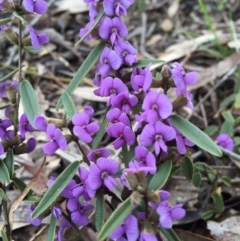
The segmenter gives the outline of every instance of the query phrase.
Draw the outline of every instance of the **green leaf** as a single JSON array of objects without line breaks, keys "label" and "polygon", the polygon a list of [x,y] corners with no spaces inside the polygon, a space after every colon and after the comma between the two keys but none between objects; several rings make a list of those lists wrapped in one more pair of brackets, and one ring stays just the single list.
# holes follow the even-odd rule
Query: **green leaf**
[{"label": "green leaf", "polygon": [[76,112],[75,106],[70,96],[67,92],[64,92],[62,96],[62,100],[63,104],[66,114],[67,118],[71,119]]},{"label": "green leaf", "polygon": [[[80,67],[68,86],[67,87],[65,91],[65,93],[66,91],[69,95],[73,93],[75,89],[76,89],[83,79],[88,73],[97,61],[103,50],[106,44],[105,42],[100,42],[91,52]],[[62,103],[62,98],[61,96],[57,104],[56,109],[58,109],[61,107]]]},{"label": "green leaf", "polygon": [[144,60],[140,60],[136,63],[131,66],[124,66],[124,68],[134,68],[139,67],[143,68],[141,67],[146,67],[147,65],[151,63],[152,64],[161,64],[162,62],[162,65],[165,61],[157,59],[146,59]]},{"label": "green leaf", "polygon": [[94,29],[101,19],[104,13],[104,9],[101,9],[99,13],[98,14],[98,15],[95,20],[91,27],[89,29],[84,35],[75,45],[76,46],[82,42],[92,31]]},{"label": "green leaf", "polygon": [[220,132],[222,134],[229,134],[231,136],[233,135],[234,129],[233,125],[227,121],[224,121],[221,127]]},{"label": "green leaf", "polygon": [[205,133],[211,136],[215,134],[218,130],[218,127],[215,125],[211,125],[207,127],[204,131]]},{"label": "green leaf", "polygon": [[0,180],[4,182],[4,183],[8,183],[10,182],[10,178],[8,170],[4,162],[0,159]]},{"label": "green leaf", "polygon": [[235,121],[235,120],[231,113],[229,112],[231,111],[225,111],[221,113],[223,114],[222,115],[225,120],[226,121],[230,123],[232,125],[234,125]]},{"label": "green leaf", "polygon": [[[108,121],[106,117],[106,115],[105,115],[100,127],[99,132],[98,130],[97,134],[94,139],[93,142],[92,148],[94,149],[98,148],[99,145],[103,137],[106,132],[106,128]],[[108,107],[106,111],[106,113],[109,111],[110,107]]]},{"label": "green leaf", "polygon": [[215,207],[218,213],[221,213],[222,212],[224,207],[224,203],[222,197],[223,196],[216,191],[213,191],[211,195],[212,199],[213,198],[215,205]]},{"label": "green leaf", "polygon": [[8,171],[10,178],[10,180],[13,176],[14,170],[14,157],[13,150],[11,149],[7,151],[7,154],[5,160],[4,158],[4,162],[8,170]]},{"label": "green leaf", "polygon": [[237,109],[240,108],[240,91],[239,91],[236,96],[235,99],[234,107]]},{"label": "green leaf", "polygon": [[185,137],[194,143],[199,147],[206,151],[207,151],[213,155],[218,156],[222,156],[222,152],[221,150],[216,143],[212,141],[208,135],[207,135],[194,125],[192,123],[185,119],[180,116],[176,115],[172,115],[170,118],[172,123]]},{"label": "green leaf", "polygon": [[201,173],[197,172],[195,173],[194,174],[192,180],[193,184],[195,187],[199,187],[201,185],[202,177]]},{"label": "green leaf", "polygon": [[138,6],[138,10],[141,14],[142,13],[146,10],[146,5],[145,0],[137,0]]},{"label": "green leaf", "polygon": [[100,231],[98,236],[98,240],[101,241],[105,239],[121,224],[127,217],[131,212],[133,208],[131,204],[130,197],[124,201],[112,214],[105,223]]},{"label": "green leaf", "polygon": [[226,185],[227,187],[231,187],[231,179],[227,176],[222,176],[222,178],[221,179],[225,186]]},{"label": "green leaf", "polygon": [[187,156],[184,156],[182,160],[181,166],[183,174],[188,180],[192,180],[194,171],[192,160]]},{"label": "green leaf", "polygon": [[0,79],[0,82],[2,82],[12,77],[14,74],[18,72],[19,68],[16,69],[5,76]]},{"label": "green leaf", "polygon": [[34,117],[40,113],[40,110],[36,94],[31,84],[27,80],[23,80],[21,83],[19,88],[20,94],[22,101],[23,106],[29,120],[32,126],[34,126],[33,121],[34,121]]},{"label": "green leaf", "polygon": [[226,107],[234,101],[236,97],[236,94],[234,93],[228,96],[222,101],[221,100],[220,107],[221,108],[225,108]]},{"label": "green leaf", "polygon": [[24,46],[23,48],[32,54],[38,54],[42,52],[44,48],[42,45],[39,50],[34,49],[32,46]]},{"label": "green leaf", "polygon": [[4,230],[1,230],[1,236],[3,241],[9,241],[6,234]]},{"label": "green leaf", "polygon": [[11,202],[11,201],[6,195],[4,191],[0,188],[0,197],[7,202]]},{"label": "green leaf", "polygon": [[10,18],[6,18],[4,19],[0,19],[0,26],[1,26],[8,23],[12,21],[12,19]]},{"label": "green leaf", "polygon": [[13,14],[13,15],[19,19],[23,24],[27,24],[27,21],[22,17],[24,16],[21,16],[18,12],[14,11]]},{"label": "green leaf", "polygon": [[77,170],[80,163],[78,162],[80,161],[76,161],[72,163],[60,174],[51,187],[51,188],[48,189],[43,197],[35,209],[32,214],[32,218],[35,218],[41,215],[45,210],[49,208],[56,199],[67,185],[72,178],[75,174]]},{"label": "green leaf", "polygon": [[[18,189],[18,190],[23,191],[27,185],[20,179],[19,179],[15,177],[13,178],[12,179],[12,180],[14,184]],[[30,202],[37,202],[39,199],[35,196],[33,191],[31,190],[30,190],[23,200],[23,201]]]},{"label": "green leaf", "polygon": [[95,221],[96,228],[99,233],[104,223],[105,215],[105,205],[104,196],[102,190],[100,190],[97,195],[96,204]]},{"label": "green leaf", "polygon": [[152,178],[149,184],[149,190],[154,191],[161,189],[161,187],[165,184],[168,179],[169,176],[171,172],[172,166],[172,161],[170,160],[168,160],[160,166],[157,172]]},{"label": "green leaf", "polygon": [[212,210],[210,210],[208,211],[203,214],[201,215],[203,216],[201,216],[203,220],[207,220],[211,218],[214,214],[215,212]]},{"label": "green leaf", "polygon": [[173,229],[166,229],[162,227],[159,227],[159,228],[164,235],[167,239],[169,241],[180,241],[180,240],[176,234]]},{"label": "green leaf", "polygon": [[49,227],[46,241],[54,241],[55,237],[56,226],[57,224],[57,219],[53,216],[55,215],[51,215],[50,223]]}]

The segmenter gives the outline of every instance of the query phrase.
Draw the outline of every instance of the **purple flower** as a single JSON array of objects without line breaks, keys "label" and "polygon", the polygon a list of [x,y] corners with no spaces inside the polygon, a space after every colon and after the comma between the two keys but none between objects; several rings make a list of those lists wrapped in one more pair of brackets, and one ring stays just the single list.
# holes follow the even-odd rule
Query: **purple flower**
[{"label": "purple flower", "polygon": [[105,18],[102,18],[99,29],[99,34],[102,39],[106,40],[110,40],[111,44],[114,45],[115,41],[119,39],[119,38],[123,38],[127,36],[128,32],[126,25],[125,25],[121,19],[122,18],[116,17],[112,18],[112,19],[108,17],[103,17]]},{"label": "purple flower", "polygon": [[132,130],[129,126],[125,126],[123,123],[119,122],[115,124],[112,124],[107,131],[108,135],[117,139],[112,143],[115,149],[119,149],[121,147],[125,144],[129,145],[130,146],[134,144],[135,139],[135,135]]},{"label": "purple flower", "polygon": [[110,16],[116,15],[117,16],[124,15],[122,16],[127,16],[127,12],[126,10],[133,2],[134,1],[122,0],[104,0],[103,4],[104,10],[105,13]]},{"label": "purple flower", "polygon": [[[38,217],[33,219],[31,216],[31,214],[28,218],[28,222],[35,226],[37,226],[41,225],[42,221],[42,218]],[[31,213],[34,211],[35,207],[32,203],[30,207],[30,208],[29,212],[30,210],[30,214]]]},{"label": "purple flower", "polygon": [[94,162],[96,162],[97,159],[101,157],[105,157],[106,158],[111,154],[109,150],[105,148],[98,148],[100,149],[91,150],[87,156],[89,160],[89,161]]},{"label": "purple flower", "polygon": [[[160,202],[166,201],[170,198],[170,194],[169,192],[164,190],[160,190],[159,193]],[[150,202],[149,201],[149,205],[152,209],[156,210],[158,206],[156,203]]]},{"label": "purple flower", "polygon": [[25,138],[27,130],[29,132],[33,132],[34,130],[34,129],[30,123],[26,114],[25,112],[20,118],[19,125],[19,129],[21,136]]},{"label": "purple flower", "polygon": [[147,233],[142,231],[140,234],[140,241],[158,241],[158,239],[157,239],[155,234]]},{"label": "purple flower", "polygon": [[216,141],[217,144],[222,147],[230,151],[233,151],[234,147],[234,143],[231,137],[227,134],[219,134],[221,135],[217,136]]},{"label": "purple flower", "polygon": [[187,99],[187,104],[185,106],[191,109],[192,111],[194,108],[192,101],[193,96],[191,92],[190,92],[185,89],[186,90],[178,90],[176,89],[177,94],[176,92],[176,94],[177,96],[182,95],[186,97]]},{"label": "purple flower", "polygon": [[132,95],[128,92],[123,92],[125,93],[120,93],[116,98],[114,102],[113,107],[119,108],[120,109],[124,112],[128,114],[130,113],[131,109],[131,107],[135,106],[138,102],[138,100],[136,96],[134,95]]},{"label": "purple flower", "polygon": [[117,108],[112,108],[114,109],[111,109],[107,112],[106,117],[109,122],[113,124],[120,122],[124,124],[126,126],[132,127],[131,126],[131,124],[129,119],[126,113],[122,112],[121,110]]},{"label": "purple flower", "polygon": [[63,216],[60,221],[59,228],[58,232],[57,230],[57,235],[58,241],[61,241],[66,240],[64,236],[65,229],[70,228],[71,228],[71,225]]},{"label": "purple flower", "polygon": [[1,156],[4,152],[4,148],[1,142],[0,145],[0,154]]},{"label": "purple flower", "polygon": [[182,90],[186,90],[186,86],[188,85],[192,85],[197,82],[198,76],[197,72],[192,72],[186,73],[184,69],[179,63],[175,62],[174,64],[173,62],[172,77],[173,79],[177,89],[177,93],[181,92]]},{"label": "purple flower", "polygon": [[121,57],[122,63],[127,65],[132,66],[132,64],[137,62],[138,61],[136,57],[136,56],[138,53],[136,49],[127,41],[123,41],[119,40],[120,41],[117,41],[114,47],[115,52]]},{"label": "purple flower", "polygon": [[[79,33],[79,37],[81,38],[87,33],[94,23],[95,21],[95,19],[90,19],[90,20],[86,25],[85,27],[80,29]],[[90,33],[86,36],[85,40],[87,41],[91,41],[89,40],[93,39],[93,35],[94,34]]]},{"label": "purple flower", "polygon": [[[129,215],[122,224],[113,231],[109,237],[112,239],[119,241],[128,241],[126,240],[136,241],[139,235],[138,222],[136,217],[132,215]],[[122,236],[126,235],[127,239]]]},{"label": "purple flower", "polygon": [[168,201],[164,201],[160,203],[157,209],[157,213],[158,213],[160,217],[159,222],[161,226],[168,229],[172,227],[172,224],[174,220],[180,219],[184,217],[186,213],[186,211],[182,208],[183,204],[179,204],[174,206],[170,208],[168,204]]},{"label": "purple flower", "polygon": [[154,170],[150,171],[150,175],[151,173],[152,175],[156,173],[156,160],[153,154],[144,147],[142,146],[137,146],[135,149],[135,155],[138,160],[140,166],[145,166],[154,168],[152,169]]},{"label": "purple flower", "polygon": [[61,196],[65,198],[70,199],[75,197],[72,192],[72,189],[76,184],[75,180],[70,180],[70,181],[61,193]]},{"label": "purple flower", "polygon": [[121,64],[121,59],[117,53],[115,51],[111,50],[107,47],[105,47],[100,57],[100,62],[98,66],[97,74],[100,75],[104,76],[102,77],[107,77],[109,73],[111,70],[115,70],[119,69],[119,68]]},{"label": "purple flower", "polygon": [[23,5],[26,11],[31,12],[29,13],[33,13],[44,14],[47,10],[48,6],[46,2],[42,0],[23,0]]},{"label": "purple flower", "polygon": [[0,97],[5,98],[7,98],[7,94],[6,91],[11,88],[15,89],[17,92],[19,88],[19,82],[16,80],[7,80],[3,82],[0,82]]},{"label": "purple flower", "polygon": [[73,198],[68,200],[67,205],[68,210],[71,212],[71,218],[74,223],[79,226],[86,226],[89,222],[89,220],[86,214],[85,213],[90,210],[94,208],[94,207],[92,204],[80,203],[78,198]]},{"label": "purple flower", "polygon": [[49,38],[47,34],[43,33],[41,33],[37,34],[34,28],[32,28],[29,24],[28,27],[30,34],[31,41],[32,45],[35,50],[39,50],[40,49],[40,45],[45,44],[49,42]]},{"label": "purple flower", "polygon": [[100,96],[104,97],[109,96],[109,98],[107,104],[108,105],[113,105],[114,101],[115,101],[116,97],[119,93],[128,92],[128,90],[127,86],[123,83],[121,79],[117,78],[107,77],[102,81],[100,89]]},{"label": "purple flower", "polygon": [[151,62],[145,69],[137,68],[135,68],[132,72],[131,78],[131,82],[132,88],[136,91],[140,91],[140,89],[143,89],[144,92],[147,92],[149,89],[151,85],[152,81],[152,74],[150,70],[151,64]]},{"label": "purple flower", "polygon": [[165,119],[169,117],[172,112],[172,105],[170,101],[166,95],[165,94],[161,94],[156,91],[152,90],[145,96],[142,107],[144,111],[144,115],[146,116],[146,120],[151,124],[155,123],[160,118]]},{"label": "purple flower", "polygon": [[90,143],[92,140],[91,134],[92,134],[96,133],[99,129],[99,125],[97,121],[90,123],[89,123],[91,118],[90,115],[85,112],[81,113],[77,113],[73,116],[72,120],[73,126],[74,124],[73,130],[74,134],[81,140],[86,143]]},{"label": "purple flower", "polygon": [[36,138],[30,138],[27,142],[27,148],[26,153],[30,153],[31,152],[36,148],[37,142],[35,139]]},{"label": "purple flower", "polygon": [[3,119],[5,120],[0,119],[0,137],[1,139],[5,139],[7,130],[7,128],[11,126],[12,124],[11,120],[9,119]]},{"label": "purple flower", "polygon": [[47,121],[45,117],[40,115],[37,115],[34,119],[34,125],[38,130],[46,132],[47,130],[47,125],[48,125]]},{"label": "purple flower", "polygon": [[111,192],[113,190],[113,186],[116,186],[117,184],[116,180],[111,176],[115,174],[116,174],[119,168],[119,164],[115,161],[111,159],[103,158],[102,157],[97,160],[96,165],[95,163],[91,164],[90,168],[90,172],[88,178],[89,185],[92,189],[96,190],[104,184]]},{"label": "purple flower", "polygon": [[153,124],[154,125],[148,124],[146,125],[143,130],[140,136],[139,140],[142,146],[149,146],[154,145],[155,153],[158,155],[162,149],[163,152],[167,152],[168,148],[166,144],[165,145],[165,141],[169,141],[174,139],[176,136],[175,130],[171,127],[164,124],[159,121],[158,121]]},{"label": "purple flower", "polygon": [[81,166],[78,170],[81,182],[80,184],[74,185],[71,189],[71,193],[72,191],[73,196],[78,198],[81,196],[83,196],[84,200],[87,201],[91,200],[94,196],[96,192],[96,190],[94,190],[89,186],[88,175],[89,177],[89,172],[86,168],[82,167]]},{"label": "purple flower", "polygon": [[50,142],[47,143],[42,146],[44,147],[42,147],[45,154],[50,155],[54,153],[55,153],[56,150],[60,148],[63,150],[65,150],[67,146],[67,142],[65,137],[62,134],[60,129],[56,128],[57,127],[53,124],[49,124],[47,128],[47,135],[50,141]]},{"label": "purple flower", "polygon": [[62,215],[62,211],[61,207],[59,207],[53,206],[52,209],[52,213],[56,219],[59,219]]}]

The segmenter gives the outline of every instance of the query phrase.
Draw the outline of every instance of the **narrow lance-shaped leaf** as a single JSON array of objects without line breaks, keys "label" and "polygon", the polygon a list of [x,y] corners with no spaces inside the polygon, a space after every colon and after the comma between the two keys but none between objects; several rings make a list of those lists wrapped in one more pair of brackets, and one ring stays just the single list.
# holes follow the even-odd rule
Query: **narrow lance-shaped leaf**
[{"label": "narrow lance-shaped leaf", "polygon": [[155,191],[161,189],[161,187],[165,184],[168,179],[169,176],[171,172],[172,166],[172,162],[173,161],[169,160],[160,166],[157,172],[152,178],[149,184],[149,190]]},{"label": "narrow lance-shaped leaf", "polygon": [[72,178],[76,172],[80,163],[78,162],[80,161],[76,161],[72,163],[58,176],[58,177],[53,184],[47,191],[35,209],[32,214],[32,217],[35,218],[39,216],[48,208],[49,208],[56,199],[67,185]]},{"label": "narrow lance-shaped leaf", "polygon": [[221,150],[216,143],[212,141],[208,135],[207,135],[194,125],[192,123],[185,119],[180,116],[176,115],[172,115],[170,118],[174,126],[188,139],[194,143],[199,147],[206,151],[207,151],[213,155],[218,156],[222,156],[222,152]]},{"label": "narrow lance-shaped leaf", "polygon": [[4,191],[0,188],[0,197],[7,202],[11,202],[11,201],[7,196]]},{"label": "narrow lance-shaped leaf", "polygon": [[121,224],[128,216],[131,212],[133,208],[131,204],[130,197],[127,199],[116,209],[105,223],[100,231],[98,236],[98,240],[101,241],[105,239]]},{"label": "narrow lance-shaped leaf", "polygon": [[18,72],[19,68],[17,68],[5,76],[0,79],[0,82],[2,82],[10,78],[16,73]]},{"label": "narrow lance-shaped leaf", "polygon": [[64,108],[67,118],[71,119],[76,112],[75,106],[70,96],[66,91],[64,94],[63,92],[62,99]]},{"label": "narrow lance-shaped leaf", "polygon": [[166,229],[161,227],[158,229],[160,229],[163,234],[164,234],[168,241],[180,241],[180,240],[176,234],[173,229]]},{"label": "narrow lance-shaped leaf", "polygon": [[100,190],[97,195],[96,204],[95,221],[96,228],[98,232],[100,231],[104,223],[105,213],[105,207],[104,196],[102,190]]},{"label": "narrow lance-shaped leaf", "polygon": [[6,19],[1,19],[0,22],[0,26],[1,26],[8,23],[12,21],[12,19],[10,18],[4,18]]},{"label": "narrow lance-shaped leaf", "polygon": [[36,94],[31,84],[27,80],[23,80],[20,85],[19,92],[20,90],[20,95],[22,100],[23,106],[29,120],[32,126],[34,126],[33,121],[34,121],[34,117],[40,113],[40,110]]},{"label": "narrow lance-shaped leaf", "polygon": [[8,170],[6,166],[2,160],[0,158],[0,180],[5,183],[9,183],[10,182],[10,178]]},{"label": "narrow lance-shaped leaf", "polygon": [[157,59],[143,59],[145,60],[140,60],[136,63],[131,66],[122,66],[125,68],[135,68],[139,67],[140,68],[145,67],[149,64],[151,63],[152,64],[163,64],[165,61]]},{"label": "narrow lance-shaped leaf", "polygon": [[24,46],[24,49],[28,51],[29,53],[33,54],[37,54],[41,53],[44,49],[44,48],[42,45],[39,50],[34,49],[32,46]]},{"label": "narrow lance-shaped leaf", "polygon": [[104,11],[105,10],[101,9],[93,24],[89,29],[84,35],[75,45],[76,46],[82,42],[92,31],[94,29],[101,19],[104,13]]},{"label": "narrow lance-shaped leaf", "polygon": [[55,237],[56,226],[57,224],[57,219],[53,216],[55,215],[52,215],[50,220],[50,224],[49,227],[46,241],[54,241]]},{"label": "narrow lance-shaped leaf", "polygon": [[184,156],[182,160],[181,167],[182,167],[182,171],[184,175],[188,180],[192,180],[193,175],[194,171],[194,170],[193,166],[192,161],[189,157],[185,156]]},{"label": "narrow lance-shaped leaf", "polygon": [[13,150],[11,149],[9,150],[8,151],[6,157],[4,160],[4,162],[8,170],[10,178],[11,179],[13,175],[14,171],[14,157]]},{"label": "narrow lance-shaped leaf", "polygon": [[[91,69],[99,58],[106,43],[104,42],[100,42],[91,52],[83,63],[80,67],[79,69],[70,83],[67,87],[65,91],[65,93],[66,91],[69,95],[73,93],[75,89],[76,89],[83,79]],[[61,107],[62,103],[62,98],[61,96],[57,104],[56,109],[58,109]]]},{"label": "narrow lance-shaped leaf", "polygon": [[5,230],[1,230],[1,236],[3,241],[9,241],[5,232],[3,231]]},{"label": "narrow lance-shaped leaf", "polygon": [[19,19],[23,24],[26,24],[28,22],[22,17],[24,16],[21,16],[18,12],[14,11],[13,14],[13,15]]}]

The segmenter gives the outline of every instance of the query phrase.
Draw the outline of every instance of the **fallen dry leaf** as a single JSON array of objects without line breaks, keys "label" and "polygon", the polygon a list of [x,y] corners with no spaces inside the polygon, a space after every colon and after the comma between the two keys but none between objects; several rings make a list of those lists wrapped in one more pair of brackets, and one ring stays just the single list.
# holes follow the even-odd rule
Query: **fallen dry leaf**
[{"label": "fallen dry leaf", "polygon": [[174,230],[180,239],[180,240],[185,241],[214,241],[214,240],[201,235],[200,235],[190,232],[183,230]]},{"label": "fallen dry leaf", "polygon": [[88,4],[82,1],[70,0],[60,0],[55,2],[55,6],[58,7],[55,9],[55,13],[57,13],[63,11],[68,11],[68,12],[73,14],[76,13],[84,12],[88,11]]},{"label": "fallen dry leaf", "polygon": [[239,241],[240,239],[240,216],[235,216],[228,218],[223,221],[219,223],[212,221],[208,221],[207,223],[207,227],[210,231],[212,236],[218,241]]}]

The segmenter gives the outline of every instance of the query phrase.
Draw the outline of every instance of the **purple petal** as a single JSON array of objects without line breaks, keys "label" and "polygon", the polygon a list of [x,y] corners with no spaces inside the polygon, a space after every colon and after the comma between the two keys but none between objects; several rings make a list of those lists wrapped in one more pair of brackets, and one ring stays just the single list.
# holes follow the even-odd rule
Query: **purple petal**
[{"label": "purple petal", "polygon": [[97,122],[93,122],[86,126],[86,130],[89,134],[93,134],[97,132],[100,128],[98,122],[96,121]]},{"label": "purple petal", "polygon": [[192,85],[197,82],[198,78],[198,73],[196,72],[190,72],[186,74],[185,73],[184,80],[185,84],[188,85]]},{"label": "purple petal", "polygon": [[58,144],[54,141],[50,141],[52,142],[47,143],[42,146],[42,148],[45,154],[50,155],[55,153],[55,151],[59,149],[59,148]]},{"label": "purple petal", "polygon": [[101,171],[99,167],[96,164],[92,164],[90,167],[88,179],[88,183],[91,189],[92,188],[94,190],[98,189],[101,186],[103,181],[101,177]]},{"label": "purple petal", "polygon": [[113,187],[117,185],[117,182],[113,177],[109,176],[105,178],[104,179],[104,185],[111,191],[113,191]]},{"label": "purple petal", "polygon": [[108,236],[112,239],[117,239],[117,240],[122,236],[124,235],[125,231],[123,227],[124,226],[120,226],[118,227]]},{"label": "purple petal", "polygon": [[23,0],[23,5],[26,11],[30,12],[31,13],[35,12],[34,11],[34,4],[33,0]]},{"label": "purple petal", "polygon": [[80,212],[81,211],[76,211],[71,213],[71,218],[73,222],[79,226],[85,226],[89,223],[89,219],[88,218],[85,214]]},{"label": "purple petal", "polygon": [[70,212],[73,212],[79,210],[80,206],[79,199],[77,198],[73,198],[69,199],[67,203],[67,207]]},{"label": "purple petal", "polygon": [[168,118],[172,112],[172,108],[173,108],[171,103],[167,96],[163,94],[161,94],[158,98],[158,112],[161,118],[164,119]]},{"label": "purple petal", "polygon": [[112,175],[116,173],[119,169],[119,163],[111,159],[103,158],[102,157],[97,160],[97,165],[101,171],[106,171],[110,174]]},{"label": "purple petal", "polygon": [[86,143],[90,143],[92,140],[92,138],[86,130],[79,126],[74,126],[73,131],[76,136],[81,140]]},{"label": "purple petal", "polygon": [[67,146],[67,141],[66,139],[62,134],[60,130],[61,129],[56,129],[54,134],[55,138],[55,140],[59,146],[62,150],[65,150]]},{"label": "purple petal", "polygon": [[37,129],[41,131],[45,131],[46,133],[47,129],[47,122],[45,118],[45,117],[38,115],[40,116],[36,116],[34,120],[34,125]]},{"label": "purple petal", "polygon": [[49,36],[48,35],[44,33],[41,33],[37,35],[38,37],[39,43],[41,44],[45,44],[49,42]]},{"label": "purple petal", "polygon": [[138,223],[137,218],[132,215],[131,215],[125,220],[124,225],[125,223],[125,229],[126,235],[128,239],[128,240],[135,241],[136,241],[139,235]]},{"label": "purple petal", "polygon": [[38,13],[39,14],[44,14],[47,10],[48,6],[46,2],[41,0],[36,0],[38,1],[34,1],[34,12]]}]

